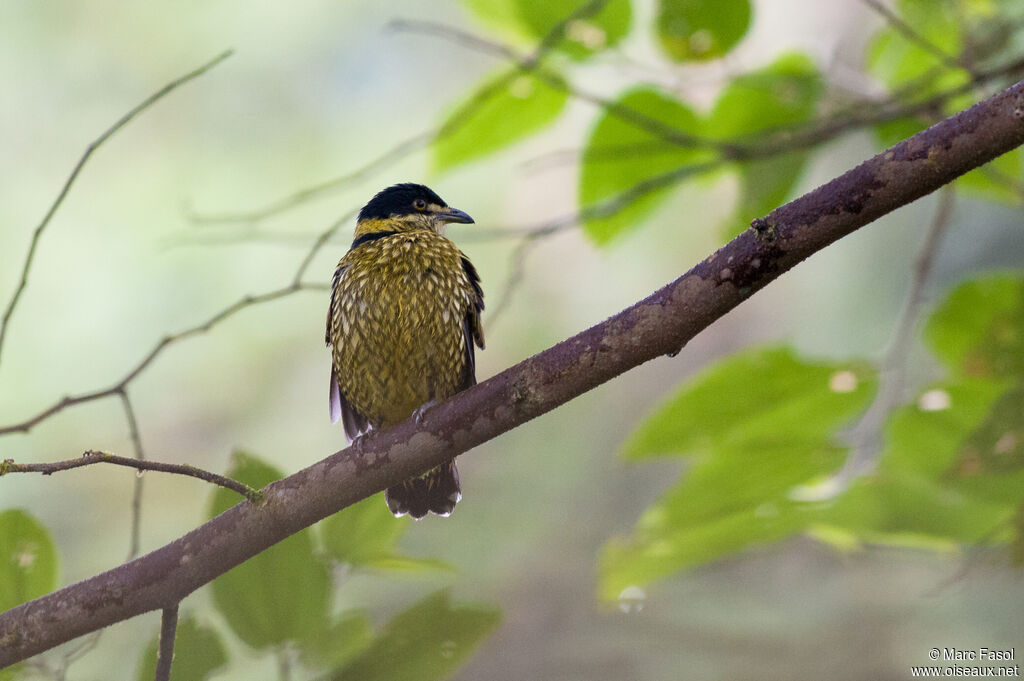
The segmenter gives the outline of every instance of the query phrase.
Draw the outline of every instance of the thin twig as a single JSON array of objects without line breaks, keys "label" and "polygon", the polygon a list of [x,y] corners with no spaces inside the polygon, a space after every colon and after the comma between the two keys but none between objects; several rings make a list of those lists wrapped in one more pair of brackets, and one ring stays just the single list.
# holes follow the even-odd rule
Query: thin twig
[{"label": "thin twig", "polygon": [[180,332],[163,337],[154,346],[124,377],[110,387],[83,394],[65,397],[31,417],[20,422],[0,427],[0,436],[15,433],[26,433],[40,423],[70,407],[114,396],[120,393],[168,347],[181,340],[207,332],[212,328],[243,309],[259,304],[281,298],[301,290],[324,290],[325,284],[304,284],[297,285],[293,283],[260,295],[247,295],[221,310],[204,322]]},{"label": "thin twig", "polygon": [[427,146],[436,137],[439,129],[435,128],[415,135],[399,143],[365,164],[352,171],[300,190],[257,209],[248,211],[216,214],[211,214],[189,211],[187,215],[192,222],[200,224],[253,223],[272,217],[349,184],[360,181],[385,168],[405,158],[412,153]]},{"label": "thin twig", "polygon": [[873,401],[846,437],[850,447],[847,458],[839,472],[824,482],[797,488],[792,494],[793,498],[805,501],[819,501],[832,498],[846,490],[855,479],[873,471],[882,448],[882,434],[885,423],[892,409],[902,402],[905,389],[907,357],[913,344],[914,335],[925,300],[925,290],[933,269],[937,251],[950,225],[956,190],[948,185],[938,192],[938,206],[915,263],[910,290],[881,364],[878,390]]},{"label": "thin twig", "polygon": [[947,53],[922,35],[894,12],[877,0],[861,0],[869,7],[883,17],[888,24],[905,38],[939,59],[942,64],[949,68],[970,70],[967,66],[955,57]]},{"label": "thin twig", "polygon": [[174,653],[174,649],[178,617],[178,610],[179,604],[175,602],[173,606],[163,609],[161,616],[161,627],[158,654],[154,681],[169,681],[171,676],[171,670]]},{"label": "thin twig", "polygon": [[292,282],[292,287],[298,287],[303,286],[301,282],[307,270],[316,256],[324,246],[339,230],[344,225],[355,216],[359,210],[355,209],[348,212],[333,223],[319,235],[299,265]]},{"label": "thin twig", "polygon": [[496,304],[487,313],[486,320],[488,327],[493,327],[509,306],[514,292],[523,279],[525,271],[525,261],[530,251],[538,242],[538,238],[527,237],[522,239],[510,255],[510,266],[507,278],[498,295]]},{"label": "thin twig", "polygon": [[115,123],[89,144],[69,175],[58,195],[33,233],[28,252],[22,267],[19,282],[0,320],[0,355],[2,351],[10,320],[27,284],[29,274],[41,236],[65,198],[80,172],[93,153],[105,142],[138,115],[180,86],[202,75],[230,56],[233,51],[229,49],[202,66],[172,81],[125,114]]},{"label": "thin twig", "polygon": [[[136,477],[134,485],[131,504],[130,545],[128,560],[132,559],[138,555],[141,541],[141,509],[144,484],[144,478],[141,472]],[[122,388],[118,393],[124,411],[136,460],[142,461],[146,459],[142,445],[135,411],[127,392],[126,388]]]},{"label": "thin twig", "polygon": [[12,473],[39,473],[46,475],[100,463],[104,463],[133,468],[139,471],[149,470],[193,477],[234,491],[255,504],[263,500],[261,492],[239,481],[186,464],[173,464],[125,457],[94,450],[87,450],[81,457],[55,462],[18,464],[12,459],[0,460],[0,476]]}]

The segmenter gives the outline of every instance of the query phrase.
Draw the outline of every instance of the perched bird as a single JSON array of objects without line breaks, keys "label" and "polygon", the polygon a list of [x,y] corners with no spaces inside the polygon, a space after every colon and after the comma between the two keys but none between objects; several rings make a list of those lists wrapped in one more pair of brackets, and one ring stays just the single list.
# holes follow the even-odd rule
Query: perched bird
[{"label": "perched bird", "polygon": [[[326,343],[331,349],[330,411],[332,422],[342,419],[347,437],[354,439],[367,430],[388,427],[475,384],[475,347],[485,348],[480,316],[484,306],[479,276],[468,258],[443,233],[447,223],[474,223],[469,214],[449,206],[427,186],[409,183],[391,186],[378,193],[359,211],[353,243],[335,270],[327,320]],[[448,516],[461,496],[459,478],[453,461],[386,490],[386,503],[393,514],[421,518],[429,512]]]}]

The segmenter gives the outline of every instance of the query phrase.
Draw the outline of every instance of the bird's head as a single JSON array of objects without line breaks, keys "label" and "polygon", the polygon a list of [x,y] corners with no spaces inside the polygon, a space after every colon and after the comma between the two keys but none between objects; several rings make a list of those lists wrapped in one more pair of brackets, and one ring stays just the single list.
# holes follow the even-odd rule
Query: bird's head
[{"label": "bird's head", "polygon": [[391,186],[377,193],[361,210],[358,216],[356,231],[356,237],[372,233],[392,231],[409,231],[419,229],[426,229],[441,233],[448,223],[473,223],[474,221],[467,213],[449,206],[434,192],[424,185],[408,183]]}]

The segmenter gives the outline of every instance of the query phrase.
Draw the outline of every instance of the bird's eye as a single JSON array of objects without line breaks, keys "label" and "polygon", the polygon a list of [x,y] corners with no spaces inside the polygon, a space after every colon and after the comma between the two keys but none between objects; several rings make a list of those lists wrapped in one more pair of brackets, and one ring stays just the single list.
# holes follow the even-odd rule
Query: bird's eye
[{"label": "bird's eye", "polygon": [[414,208],[421,211],[426,209],[427,205],[426,201],[421,198],[415,200],[413,204]]}]

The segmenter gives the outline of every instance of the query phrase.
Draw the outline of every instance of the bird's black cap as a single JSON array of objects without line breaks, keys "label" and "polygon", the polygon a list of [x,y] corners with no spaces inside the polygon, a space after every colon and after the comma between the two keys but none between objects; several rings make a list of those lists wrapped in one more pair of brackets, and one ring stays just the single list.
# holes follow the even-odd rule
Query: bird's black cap
[{"label": "bird's black cap", "polygon": [[361,210],[358,216],[359,221],[367,219],[386,219],[394,215],[404,215],[415,212],[414,203],[415,199],[422,199],[429,204],[435,204],[442,207],[448,206],[434,191],[424,185],[412,183],[403,183],[391,186],[377,193]]}]

